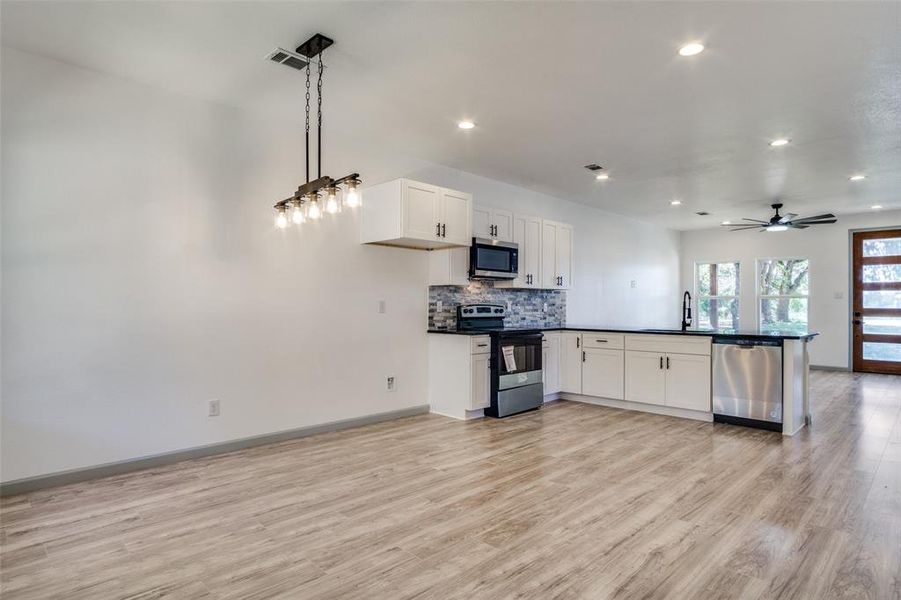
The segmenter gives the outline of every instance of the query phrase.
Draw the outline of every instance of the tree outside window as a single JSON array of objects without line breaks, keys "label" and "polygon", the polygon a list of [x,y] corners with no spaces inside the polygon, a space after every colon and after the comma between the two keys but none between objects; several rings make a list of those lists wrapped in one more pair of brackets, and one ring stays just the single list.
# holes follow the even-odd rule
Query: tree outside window
[{"label": "tree outside window", "polygon": [[697,327],[701,329],[725,329],[738,330],[739,326],[740,266],[738,262],[727,262],[723,263],[696,263],[696,289],[698,298]]},{"label": "tree outside window", "polygon": [[809,263],[809,259],[762,259],[758,261],[759,317],[760,331],[767,332],[806,333],[808,329]]}]

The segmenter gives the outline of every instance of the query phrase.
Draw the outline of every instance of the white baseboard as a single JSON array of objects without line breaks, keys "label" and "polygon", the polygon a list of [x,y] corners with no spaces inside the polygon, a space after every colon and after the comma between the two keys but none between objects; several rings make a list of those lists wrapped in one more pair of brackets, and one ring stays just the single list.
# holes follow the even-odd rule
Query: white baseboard
[{"label": "white baseboard", "polygon": [[713,414],[709,412],[691,410],[665,406],[640,403],[622,400],[603,398],[578,394],[567,393],[563,393],[559,395],[561,399],[615,408],[663,415],[709,422],[713,422]]}]

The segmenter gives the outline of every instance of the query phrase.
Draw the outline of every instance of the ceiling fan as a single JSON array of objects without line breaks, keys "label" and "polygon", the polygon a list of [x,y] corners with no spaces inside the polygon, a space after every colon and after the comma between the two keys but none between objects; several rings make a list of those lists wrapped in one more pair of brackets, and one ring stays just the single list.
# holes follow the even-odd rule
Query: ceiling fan
[{"label": "ceiling fan", "polygon": [[835,215],[828,213],[809,217],[799,218],[797,214],[789,213],[781,216],[779,210],[783,207],[783,203],[775,203],[770,206],[775,210],[775,215],[768,221],[746,218],[742,219],[751,223],[733,223],[723,224],[723,226],[732,228],[732,231],[755,229],[772,232],[784,231],[790,228],[795,229],[804,229],[811,225],[835,223],[837,221]]}]

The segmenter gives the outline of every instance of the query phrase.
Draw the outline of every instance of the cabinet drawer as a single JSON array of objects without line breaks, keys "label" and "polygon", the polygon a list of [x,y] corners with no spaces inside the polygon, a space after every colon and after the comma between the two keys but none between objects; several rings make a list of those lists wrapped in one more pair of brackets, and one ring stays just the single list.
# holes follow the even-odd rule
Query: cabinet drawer
[{"label": "cabinet drawer", "polygon": [[711,352],[711,338],[707,336],[677,335],[630,334],[625,336],[625,349],[634,351],[685,354],[710,356]]},{"label": "cabinet drawer", "polygon": [[490,353],[490,337],[486,335],[487,336],[476,336],[471,339],[471,353],[474,354]]},{"label": "cabinet drawer", "polygon": [[624,335],[620,334],[600,332],[584,332],[582,335],[582,343],[585,348],[599,348],[620,349],[624,349]]}]

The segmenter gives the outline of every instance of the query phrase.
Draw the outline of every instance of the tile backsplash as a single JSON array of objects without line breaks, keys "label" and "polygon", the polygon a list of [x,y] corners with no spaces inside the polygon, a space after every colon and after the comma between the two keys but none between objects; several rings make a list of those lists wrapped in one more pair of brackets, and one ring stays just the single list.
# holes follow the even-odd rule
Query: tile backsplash
[{"label": "tile backsplash", "polygon": [[[475,281],[466,286],[429,286],[429,294],[428,327],[438,329],[456,329],[456,307],[461,304],[485,303],[507,305],[508,300],[512,305],[505,319],[505,327],[559,327],[565,325],[566,305],[566,296],[564,291],[496,288],[491,281]],[[442,310],[438,310],[438,301],[442,302]],[[546,302],[547,312],[543,311]]]}]

